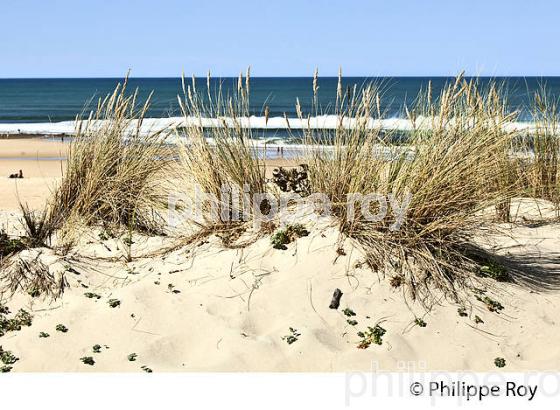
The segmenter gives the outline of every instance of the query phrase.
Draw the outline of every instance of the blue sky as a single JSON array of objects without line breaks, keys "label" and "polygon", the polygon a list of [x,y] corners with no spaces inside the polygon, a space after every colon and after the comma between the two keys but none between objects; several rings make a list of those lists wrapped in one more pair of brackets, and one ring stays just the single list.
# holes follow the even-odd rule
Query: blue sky
[{"label": "blue sky", "polygon": [[0,78],[25,77],[121,77],[130,67],[133,76],[178,76],[183,70],[188,74],[204,75],[209,68],[217,76],[235,75],[251,64],[254,76],[308,76],[318,67],[321,75],[335,75],[341,65],[345,75],[452,75],[465,68],[469,74],[490,75],[560,75],[560,55],[557,44],[560,34],[560,1],[477,0],[393,0],[389,1],[363,0],[316,1],[270,0],[183,0],[96,0],[2,0],[0,6]]}]

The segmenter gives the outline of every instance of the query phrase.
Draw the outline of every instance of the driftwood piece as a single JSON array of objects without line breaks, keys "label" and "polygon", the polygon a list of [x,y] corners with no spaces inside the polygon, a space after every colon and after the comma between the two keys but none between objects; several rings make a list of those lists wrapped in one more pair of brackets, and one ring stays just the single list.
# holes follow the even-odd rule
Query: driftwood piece
[{"label": "driftwood piece", "polygon": [[329,308],[332,309],[338,309],[338,308],[340,304],[340,300],[343,294],[343,292],[339,289],[338,288],[334,291],[333,295]]}]

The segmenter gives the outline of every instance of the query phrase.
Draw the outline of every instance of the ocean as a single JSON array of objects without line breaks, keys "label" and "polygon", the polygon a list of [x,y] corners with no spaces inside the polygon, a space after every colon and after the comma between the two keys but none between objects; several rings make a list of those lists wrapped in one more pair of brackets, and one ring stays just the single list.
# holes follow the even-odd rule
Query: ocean
[{"label": "ocean", "polygon": [[[92,107],[98,98],[112,91],[120,79],[112,78],[86,79],[0,79],[0,123],[52,123],[73,120],[77,114]],[[264,116],[264,106],[269,106],[270,117],[281,116],[296,117],[295,102],[298,97],[304,113],[310,113],[312,98],[312,77],[257,77],[251,79],[251,115]],[[374,82],[380,86],[383,92],[382,109],[388,117],[403,118],[403,107],[413,103],[420,89],[425,88],[430,80],[435,94],[446,84],[454,80],[451,77],[347,77],[344,80],[344,88]],[[181,115],[178,111],[177,95],[181,93],[181,78],[130,78],[129,89],[139,88],[141,98],[145,98],[153,90],[153,102],[147,116],[157,118]],[[496,77],[492,78],[503,85],[507,92],[510,108],[522,110],[521,120],[530,121],[530,115],[526,108],[533,93],[544,85],[551,94],[560,96],[560,77]],[[330,112],[336,98],[337,78],[333,77],[319,78],[319,103],[323,112]],[[212,79],[211,87],[215,89],[220,84],[226,95],[236,88],[237,78]],[[199,89],[206,87],[206,78],[199,78],[196,83]],[[491,78],[480,78],[481,83],[487,83]]]}]

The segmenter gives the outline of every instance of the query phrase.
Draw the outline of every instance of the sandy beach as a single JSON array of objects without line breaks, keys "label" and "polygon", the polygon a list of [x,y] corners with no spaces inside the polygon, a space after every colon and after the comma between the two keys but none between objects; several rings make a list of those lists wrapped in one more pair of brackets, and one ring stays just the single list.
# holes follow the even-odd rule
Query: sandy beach
[{"label": "sandy beach", "polygon": [[[19,358],[12,371],[37,372],[109,371],[114,372],[147,371],[300,371],[311,372],[387,370],[449,370],[489,371],[495,369],[494,358],[504,357],[509,371],[559,369],[560,365],[559,329],[556,316],[560,308],[560,250],[559,224],[551,222],[504,227],[506,234],[484,239],[485,243],[529,268],[533,274],[514,274],[514,283],[500,283],[487,293],[503,305],[503,310],[491,313],[482,301],[463,306],[443,298],[427,312],[411,300],[404,304],[402,291],[391,287],[386,279],[375,274],[364,264],[364,254],[356,243],[341,236],[333,219],[326,217],[306,224],[311,234],[289,245],[287,250],[272,249],[269,238],[262,238],[242,249],[226,249],[215,235],[163,253],[177,243],[173,237],[148,237],[136,234],[132,238],[132,262],[126,262],[125,236],[107,237],[99,230],[85,230],[69,254],[61,255],[48,248],[24,250],[18,260],[42,260],[56,280],[68,282],[63,295],[55,300],[17,292],[13,297],[6,293],[0,299],[13,313],[22,308],[34,315],[32,325],[2,336],[1,345]],[[61,176],[61,161],[48,158],[65,155],[66,144],[35,139],[0,140],[0,204],[2,224],[12,236],[21,231],[17,198],[39,209]],[[555,216],[544,202],[538,211],[533,200],[515,201],[517,218],[530,219]],[[382,343],[360,350],[360,333],[378,324],[386,330]],[[343,292],[339,310],[328,308],[335,288]],[[7,175],[21,169],[25,179],[7,179]],[[92,356],[95,365],[84,364],[79,358]],[[63,325],[67,332],[57,331],[57,325]]]},{"label": "sandy beach", "polygon": [[[0,198],[0,209],[12,211],[18,210],[20,202],[26,204],[32,208],[37,209],[43,206],[46,199],[62,176],[68,153],[69,146],[68,139],[64,142],[60,142],[60,137],[18,136],[13,135],[9,138],[0,138],[0,190],[3,194]],[[297,161],[277,158],[279,159],[267,159],[266,164],[267,177],[271,175],[272,169],[279,166],[292,167],[297,165]],[[20,169],[23,173],[24,179],[8,179],[9,175],[18,173]]]},{"label": "sandy beach", "polygon": [[67,156],[69,146],[67,137],[65,143],[62,136],[54,137],[47,137],[39,135],[24,135],[20,134],[8,135],[0,135],[0,141],[2,144],[0,150],[0,159],[39,159],[43,160],[50,159],[50,160],[64,158]]},{"label": "sandy beach", "polygon": [[[19,209],[19,202],[26,203],[32,208],[41,208],[57,180],[61,179],[63,166],[67,155],[68,145],[57,140],[35,137],[29,138],[0,138],[0,190],[2,194],[0,198],[0,209],[13,211]],[[24,179],[8,179],[9,175],[18,173],[20,169],[23,173]]]}]

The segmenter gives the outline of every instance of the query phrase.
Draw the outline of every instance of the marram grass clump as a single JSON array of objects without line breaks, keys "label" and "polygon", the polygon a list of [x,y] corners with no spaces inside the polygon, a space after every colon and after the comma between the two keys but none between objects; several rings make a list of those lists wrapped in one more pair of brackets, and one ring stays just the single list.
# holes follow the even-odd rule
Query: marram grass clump
[{"label": "marram grass clump", "polygon": [[[194,221],[213,231],[233,230],[254,218],[253,206],[245,204],[246,198],[253,198],[257,195],[265,195],[270,191],[265,176],[266,165],[255,142],[260,136],[259,131],[250,127],[246,120],[251,116],[250,105],[250,70],[246,76],[240,75],[235,92],[231,95],[225,95],[221,87],[212,89],[209,73],[205,86],[197,83],[194,77],[189,85],[183,77],[183,98],[179,98],[179,103],[187,124],[184,130],[186,137],[179,151],[180,172],[185,181],[190,195],[194,193],[194,184],[203,192],[216,198],[219,203],[219,210],[213,210],[207,203],[203,208],[203,220]],[[263,199],[260,210],[266,214],[267,200]],[[237,194],[224,197],[224,189]],[[213,118],[214,124],[208,127],[208,120]]]},{"label": "marram grass clump", "polygon": [[150,103],[150,97],[143,106],[138,107],[137,101],[138,93],[127,94],[127,81],[122,86],[118,85],[113,93],[100,100],[96,110],[85,120],[78,118],[76,134],[70,145],[69,154],[62,181],[49,203],[49,218],[59,228],[70,230],[76,225],[96,225],[124,227],[144,231],[159,231],[163,220],[158,212],[165,209],[168,197],[165,188],[165,173],[169,165],[169,153],[166,143],[166,138],[169,132],[166,128],[147,133],[141,128]]},{"label": "marram grass clump", "polygon": [[[505,154],[510,148],[514,134],[504,126],[516,116],[507,112],[498,85],[492,84],[483,88],[475,81],[467,81],[460,76],[434,97],[430,86],[418,99],[416,105],[406,111],[412,127],[403,146],[392,144],[391,133],[383,133],[371,123],[383,117],[380,107],[381,94],[373,84],[345,95],[339,92],[337,111],[340,125],[326,136],[309,127],[304,129],[306,145],[310,148],[301,162],[308,164],[311,191],[326,193],[331,201],[333,214],[339,219],[341,231],[358,242],[367,254],[367,262],[372,269],[400,278],[399,284],[406,284],[407,293],[424,304],[430,304],[436,289],[455,300],[465,296],[476,280],[483,251],[476,246],[473,237],[484,222],[481,215],[485,209],[511,199],[511,187],[504,183],[498,185],[497,180],[507,180],[499,174],[508,171],[502,167]],[[348,207],[352,194],[368,195],[373,193],[383,195],[404,210],[400,221],[392,211],[380,220],[372,220],[365,217],[358,207]],[[352,119],[353,127],[343,126],[344,119]],[[306,117],[299,110],[302,121]],[[370,209],[374,215],[377,209]]]}]

